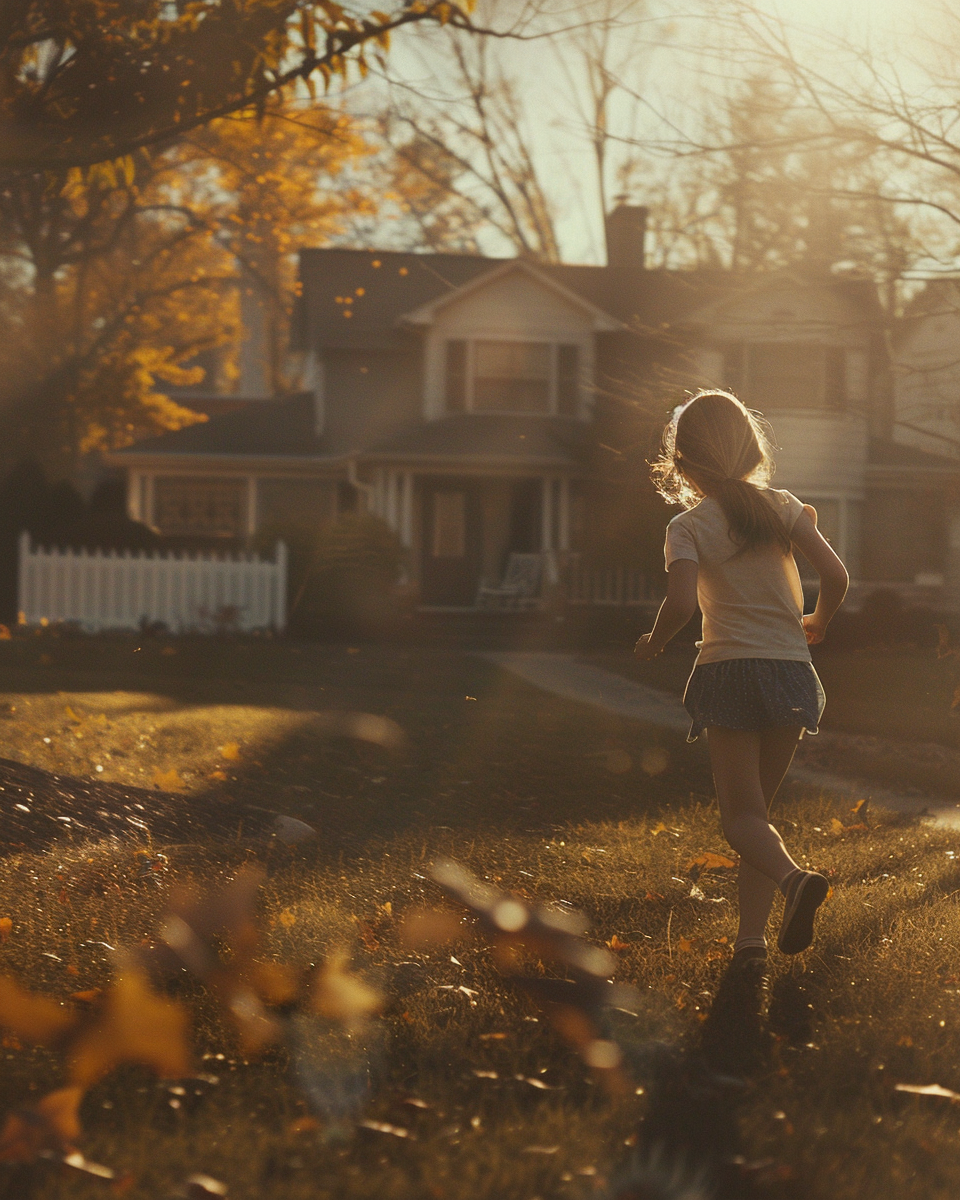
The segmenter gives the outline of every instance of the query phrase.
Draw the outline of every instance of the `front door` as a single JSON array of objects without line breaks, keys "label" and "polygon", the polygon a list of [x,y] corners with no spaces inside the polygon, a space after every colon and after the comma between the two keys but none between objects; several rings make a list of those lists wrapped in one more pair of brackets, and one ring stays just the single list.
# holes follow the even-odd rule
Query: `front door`
[{"label": "front door", "polygon": [[422,597],[424,604],[446,606],[472,606],[475,602],[480,580],[482,556],[482,513],[479,481],[459,479],[425,481],[423,493],[424,536],[421,584]]}]

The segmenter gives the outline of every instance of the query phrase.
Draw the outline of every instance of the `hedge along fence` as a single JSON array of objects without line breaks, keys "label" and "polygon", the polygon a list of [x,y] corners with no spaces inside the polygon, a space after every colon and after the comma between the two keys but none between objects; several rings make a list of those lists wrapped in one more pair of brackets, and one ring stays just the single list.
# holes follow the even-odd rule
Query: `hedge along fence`
[{"label": "hedge along fence", "polygon": [[199,631],[204,632],[282,630],[286,623],[287,550],[282,540],[276,543],[273,561],[252,555],[185,554],[32,548],[29,533],[20,535],[18,605],[21,620],[28,624],[71,622],[87,632],[161,625],[175,632]]}]

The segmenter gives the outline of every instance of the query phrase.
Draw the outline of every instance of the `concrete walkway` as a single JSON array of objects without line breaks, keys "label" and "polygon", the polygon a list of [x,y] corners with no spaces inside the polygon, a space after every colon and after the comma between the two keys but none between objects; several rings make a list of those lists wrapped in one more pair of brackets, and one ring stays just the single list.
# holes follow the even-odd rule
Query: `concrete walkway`
[{"label": "concrete walkway", "polygon": [[[689,718],[676,696],[590,664],[581,662],[573,655],[553,652],[481,652],[477,656],[498,666],[538,688],[571,701],[594,705],[622,717],[659,728],[684,733],[689,729]],[[844,799],[868,797],[872,805],[905,814],[924,815],[939,825],[960,829],[960,806],[955,801],[929,796],[910,795],[890,790],[868,780],[842,776],[796,763],[790,769],[788,780],[811,785]]]}]

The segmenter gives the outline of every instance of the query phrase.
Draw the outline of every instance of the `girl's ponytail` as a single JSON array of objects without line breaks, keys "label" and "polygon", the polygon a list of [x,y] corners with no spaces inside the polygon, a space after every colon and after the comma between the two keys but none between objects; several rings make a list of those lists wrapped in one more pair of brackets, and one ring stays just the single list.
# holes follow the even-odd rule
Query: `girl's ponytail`
[{"label": "girl's ponytail", "polygon": [[791,551],[791,539],[782,521],[762,494],[774,470],[769,440],[760,419],[731,394],[724,392],[701,392],[679,408],[665,430],[661,456],[652,466],[652,477],[658,490],[667,500],[690,508],[704,495],[711,495],[721,505],[735,541],[744,549],[775,544],[786,554]]},{"label": "girl's ponytail", "polygon": [[719,481],[714,495],[723,510],[734,539],[746,548],[777,543],[784,554],[790,553],[792,546],[791,540],[783,522],[755,485],[743,479],[726,478]]}]

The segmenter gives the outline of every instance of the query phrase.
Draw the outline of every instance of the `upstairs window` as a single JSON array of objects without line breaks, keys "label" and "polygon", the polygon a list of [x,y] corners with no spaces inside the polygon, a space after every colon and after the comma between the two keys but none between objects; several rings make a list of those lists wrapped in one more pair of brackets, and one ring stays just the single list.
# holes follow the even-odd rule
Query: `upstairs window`
[{"label": "upstairs window", "polygon": [[551,345],[546,343],[511,341],[479,341],[474,343],[473,408],[478,411],[537,413],[549,413],[551,408]]},{"label": "upstairs window", "polygon": [[446,343],[445,374],[445,408],[449,413],[466,411],[577,416],[580,408],[580,351],[577,345],[545,342],[498,340],[453,340]]},{"label": "upstairs window", "polygon": [[847,399],[846,372],[846,353],[844,348],[813,343],[760,342],[756,343],[734,343],[726,346],[724,356],[724,382],[745,401],[763,410],[770,408],[828,409],[836,410],[844,407]]}]

